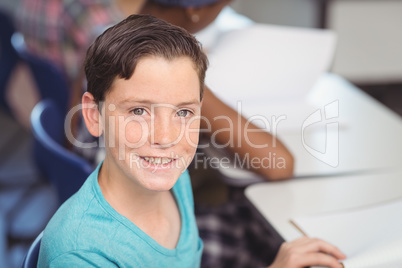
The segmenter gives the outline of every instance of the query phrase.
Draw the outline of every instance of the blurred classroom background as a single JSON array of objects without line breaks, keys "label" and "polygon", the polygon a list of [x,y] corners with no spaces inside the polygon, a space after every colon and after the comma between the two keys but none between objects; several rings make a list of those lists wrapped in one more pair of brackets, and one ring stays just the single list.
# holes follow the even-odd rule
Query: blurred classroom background
[{"label": "blurred classroom background", "polygon": [[[398,0],[249,0],[235,0],[230,5],[235,11],[248,17],[255,22],[296,27],[333,29],[337,35],[337,43],[334,58],[330,71],[343,77],[375,98],[402,116],[402,1]],[[0,267],[18,267],[39,230],[43,229],[42,222],[35,219],[49,217],[57,208],[57,197],[52,187],[44,184],[31,156],[32,133],[20,125],[7,113],[0,111]],[[0,9],[8,13],[12,17],[18,5],[20,0],[1,0]],[[37,214],[31,207],[42,207],[44,215]],[[32,225],[30,229],[26,229],[26,225]],[[21,159],[28,160],[23,163]]]},{"label": "blurred classroom background", "polygon": [[[402,108],[398,105],[402,100],[401,86],[402,82],[402,33],[401,29],[402,25],[402,1],[397,0],[271,0],[234,0],[230,5],[233,9],[257,22],[278,25],[312,28],[322,28],[333,29],[337,34],[338,39],[336,51],[331,72],[338,74],[369,93],[396,111],[401,114]],[[0,8],[13,13],[21,0],[1,0]]]}]

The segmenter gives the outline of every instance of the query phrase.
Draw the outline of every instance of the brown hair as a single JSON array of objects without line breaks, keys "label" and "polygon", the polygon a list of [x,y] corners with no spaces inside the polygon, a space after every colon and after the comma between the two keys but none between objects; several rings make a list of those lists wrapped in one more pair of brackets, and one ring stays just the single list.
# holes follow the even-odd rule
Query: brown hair
[{"label": "brown hair", "polygon": [[208,65],[208,61],[206,56],[202,51],[200,43],[192,35],[182,28],[178,27],[149,15],[131,15],[124,20],[112,27],[108,29],[96,39],[94,43],[88,49],[84,65],[88,84],[87,89],[94,97],[96,103],[103,101],[106,94],[110,91],[113,81],[117,78],[130,79],[139,60],[146,56],[158,56],[170,60],[180,57],[186,56],[191,59],[198,74],[200,83],[200,99],[202,99],[204,88],[205,73]]}]

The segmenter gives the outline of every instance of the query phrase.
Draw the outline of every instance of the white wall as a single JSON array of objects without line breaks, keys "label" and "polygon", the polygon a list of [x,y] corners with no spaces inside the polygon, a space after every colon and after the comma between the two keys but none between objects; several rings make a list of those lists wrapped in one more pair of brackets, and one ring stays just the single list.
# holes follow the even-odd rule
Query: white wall
[{"label": "white wall", "polygon": [[333,72],[338,73],[353,82],[367,84],[402,82],[402,1],[398,0],[361,0],[357,1],[343,0],[338,0],[331,3],[328,18],[328,25],[338,33],[338,41],[337,50],[333,67]]}]

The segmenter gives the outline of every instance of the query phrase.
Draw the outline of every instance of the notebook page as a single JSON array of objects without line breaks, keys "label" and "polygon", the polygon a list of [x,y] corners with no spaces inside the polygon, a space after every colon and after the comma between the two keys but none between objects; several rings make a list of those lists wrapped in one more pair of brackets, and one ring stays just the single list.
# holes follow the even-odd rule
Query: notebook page
[{"label": "notebook page", "polygon": [[210,63],[206,77],[206,83],[218,97],[231,106],[240,100],[263,100],[267,102],[273,102],[303,99],[321,75],[328,70],[333,58],[336,40],[336,35],[331,30],[322,30],[280,26],[257,23],[244,29],[231,31],[221,36],[213,49],[208,55]]},{"label": "notebook page", "polygon": [[344,263],[346,268],[363,267],[393,267],[387,265],[398,264],[402,268],[402,199],[375,205],[369,207],[359,208],[344,211],[308,216],[294,218],[292,221],[308,236],[315,237],[325,240],[336,246],[345,253],[348,258]]},{"label": "notebook page", "polygon": [[383,267],[392,268],[398,268],[402,267],[402,237],[396,237],[389,242],[378,245],[369,250],[358,255],[354,257],[349,258],[343,262],[345,268],[385,268]]}]

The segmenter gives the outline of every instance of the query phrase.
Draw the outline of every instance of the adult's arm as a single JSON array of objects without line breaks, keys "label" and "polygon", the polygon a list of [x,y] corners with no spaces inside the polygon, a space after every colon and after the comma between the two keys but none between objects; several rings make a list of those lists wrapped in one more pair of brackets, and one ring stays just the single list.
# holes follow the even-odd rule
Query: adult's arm
[{"label": "adult's arm", "polygon": [[240,115],[234,110],[219,99],[206,87],[203,100],[202,115],[205,119],[201,121],[201,128],[212,130],[208,134],[212,137],[212,143],[215,141],[220,144],[228,145],[227,148],[238,156],[242,160],[247,159],[246,164],[251,170],[263,176],[268,180],[280,180],[292,177],[294,166],[294,159],[292,155],[280,140],[269,133],[259,128]]}]

